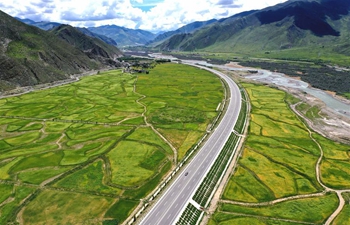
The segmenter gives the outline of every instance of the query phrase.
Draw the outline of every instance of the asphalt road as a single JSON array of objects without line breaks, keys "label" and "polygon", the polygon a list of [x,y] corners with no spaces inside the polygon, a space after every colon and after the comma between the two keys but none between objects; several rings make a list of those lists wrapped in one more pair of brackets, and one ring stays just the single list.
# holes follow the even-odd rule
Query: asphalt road
[{"label": "asphalt road", "polygon": [[222,73],[212,69],[200,67],[216,74],[225,80],[229,86],[230,92],[230,100],[228,104],[227,110],[222,120],[215,130],[214,130],[205,144],[198,152],[191,162],[187,164],[177,178],[157,202],[139,224],[146,225],[166,225],[175,224],[189,202],[192,198],[205,176],[209,171],[212,165],[232,132],[238,117],[241,106],[241,96],[239,88],[232,80]]}]

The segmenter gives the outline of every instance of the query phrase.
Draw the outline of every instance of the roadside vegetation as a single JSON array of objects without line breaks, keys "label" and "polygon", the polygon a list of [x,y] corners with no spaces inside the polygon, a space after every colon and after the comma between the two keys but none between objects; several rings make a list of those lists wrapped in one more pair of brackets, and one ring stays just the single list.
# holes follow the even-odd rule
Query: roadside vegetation
[{"label": "roadside vegetation", "polygon": [[311,131],[290,109],[289,104],[295,104],[299,101],[282,91],[262,85],[250,84],[245,83],[244,85],[251,101],[251,115],[248,136],[241,157],[233,174],[227,183],[216,212],[211,218],[209,225],[228,224],[299,224],[303,223],[324,224],[340,205],[339,193],[343,193],[342,198],[346,203],[333,224],[341,224],[347,220],[346,214],[348,210],[348,194],[350,190],[349,173],[350,169],[349,156],[349,146],[331,141]]},{"label": "roadside vegetation", "polygon": [[159,64],[147,74],[132,74],[115,71],[104,72],[94,76],[84,77],[81,81],[67,85],[0,100],[0,192],[0,224],[20,222],[24,224],[60,223],[65,224],[117,224],[125,220],[133,210],[160,182],[187,150],[198,141],[205,132],[206,128],[217,114],[216,109],[223,97],[222,85],[219,79],[208,72],[179,64]]}]

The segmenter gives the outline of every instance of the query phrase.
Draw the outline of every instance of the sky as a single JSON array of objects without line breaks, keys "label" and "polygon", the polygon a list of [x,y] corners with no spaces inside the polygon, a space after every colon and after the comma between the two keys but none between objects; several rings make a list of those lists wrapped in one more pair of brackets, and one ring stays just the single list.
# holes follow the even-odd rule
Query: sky
[{"label": "sky", "polygon": [[0,5],[0,10],[14,17],[24,18],[33,20],[37,22],[42,21],[58,22],[71,25],[77,27],[93,27],[105,25],[115,25],[129,28],[146,30],[155,33],[162,31],[174,30],[192,22],[224,18],[231,16],[240,12],[256,9],[260,9],[287,1],[285,0],[25,0],[1,0]]}]

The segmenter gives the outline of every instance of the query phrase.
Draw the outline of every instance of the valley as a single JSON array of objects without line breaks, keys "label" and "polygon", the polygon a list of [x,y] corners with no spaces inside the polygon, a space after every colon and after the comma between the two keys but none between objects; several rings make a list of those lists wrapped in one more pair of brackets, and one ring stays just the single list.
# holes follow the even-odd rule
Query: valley
[{"label": "valley", "polygon": [[[2,221],[20,221],[25,224],[36,224],[40,221],[65,222],[79,221],[80,216],[91,218],[98,223],[119,223],[126,219],[140,203],[137,199],[145,197],[155,188],[166,174],[183,159],[187,152],[201,137],[206,129],[203,123],[213,120],[218,105],[212,104],[212,112],[188,111],[186,107],[194,104],[196,108],[201,104],[196,97],[201,96],[203,108],[215,92],[205,92],[201,83],[207,79],[188,79],[188,72],[193,73],[196,69],[176,64],[160,64],[147,75],[126,74],[116,71],[108,71],[85,77],[81,77],[81,81],[70,84],[9,98],[2,99],[1,116],[3,131],[2,145],[5,153],[1,155],[1,185],[6,193],[0,207],[3,212],[10,212]],[[226,189],[222,191],[222,199],[217,199],[219,204],[218,210],[211,218],[209,224],[219,224],[224,221],[232,224],[259,221],[263,224],[278,221],[283,224],[308,223],[323,221],[336,211],[338,199],[342,200],[337,213],[332,217],[332,221],[346,221],[347,200],[349,191],[347,154],[348,146],[332,142],[313,132],[307,126],[314,124],[315,117],[306,110],[308,106],[290,95],[280,93],[255,84],[243,83],[244,88],[248,91],[251,104],[257,104],[258,108],[253,107],[249,130],[243,151],[231,178],[227,180]],[[279,210],[286,211],[284,207],[301,208],[309,204],[314,203],[315,211],[322,212],[322,216],[311,211],[302,210],[315,217],[298,216],[299,220],[295,220],[295,212],[278,218]],[[57,218],[56,213],[46,210],[46,214],[42,216],[43,209],[52,207],[62,200],[65,206],[58,213],[71,216]],[[83,198],[90,202],[89,209],[93,209],[95,204],[103,204],[103,208],[95,209],[96,214],[85,214],[83,207],[89,203],[80,201]],[[220,70],[236,79],[248,81],[239,71],[224,70],[219,66]],[[288,108],[280,108],[283,98],[304,120],[295,119]],[[267,178],[256,171],[261,171],[262,163],[271,173]],[[329,207],[325,213],[316,207],[320,204]],[[195,82],[185,90],[181,83],[191,82]],[[273,151],[280,145],[280,155]],[[303,158],[299,165],[294,165],[298,158]],[[253,207],[267,207],[260,212]],[[146,151],[135,154],[134,149]],[[75,204],[70,198],[76,199],[80,204]],[[269,103],[275,97],[275,105]],[[172,76],[175,67],[177,76]],[[328,148],[335,149],[327,154]],[[35,220],[29,215],[37,215]],[[215,91],[222,89],[220,84]],[[283,186],[276,187],[283,181]],[[269,96],[266,100],[259,98]],[[345,158],[334,157],[335,154]],[[117,104],[109,104],[115,100]],[[278,214],[270,214],[271,210]],[[246,185],[255,190],[247,189]],[[288,161],[278,161],[283,158]],[[48,202],[48,198],[55,199]]]},{"label": "valley", "polygon": [[11,225],[74,224],[103,225],[278,225],[339,225],[350,224],[350,0],[318,0],[214,1],[204,0],[182,1],[55,1],[26,1],[8,0],[0,4],[0,224]]}]

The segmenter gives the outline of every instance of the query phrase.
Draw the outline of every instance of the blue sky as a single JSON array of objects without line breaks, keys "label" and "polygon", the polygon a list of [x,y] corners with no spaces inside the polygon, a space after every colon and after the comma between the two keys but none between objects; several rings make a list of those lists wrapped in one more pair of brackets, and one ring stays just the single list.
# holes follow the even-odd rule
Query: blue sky
[{"label": "blue sky", "polygon": [[133,6],[140,9],[145,12],[149,11],[153,8],[157,6],[160,3],[164,1],[162,0],[153,0],[143,1],[139,1],[133,0],[135,1],[131,1],[132,6]]},{"label": "blue sky", "polygon": [[285,0],[25,0],[0,0],[0,9],[11,16],[30,19],[36,21],[47,21],[63,23],[78,27],[92,27],[106,25],[116,25],[134,29],[141,29],[150,31],[156,33],[160,31],[165,31],[174,30],[192,22],[224,18],[245,11],[255,9],[260,9],[287,1]]}]

